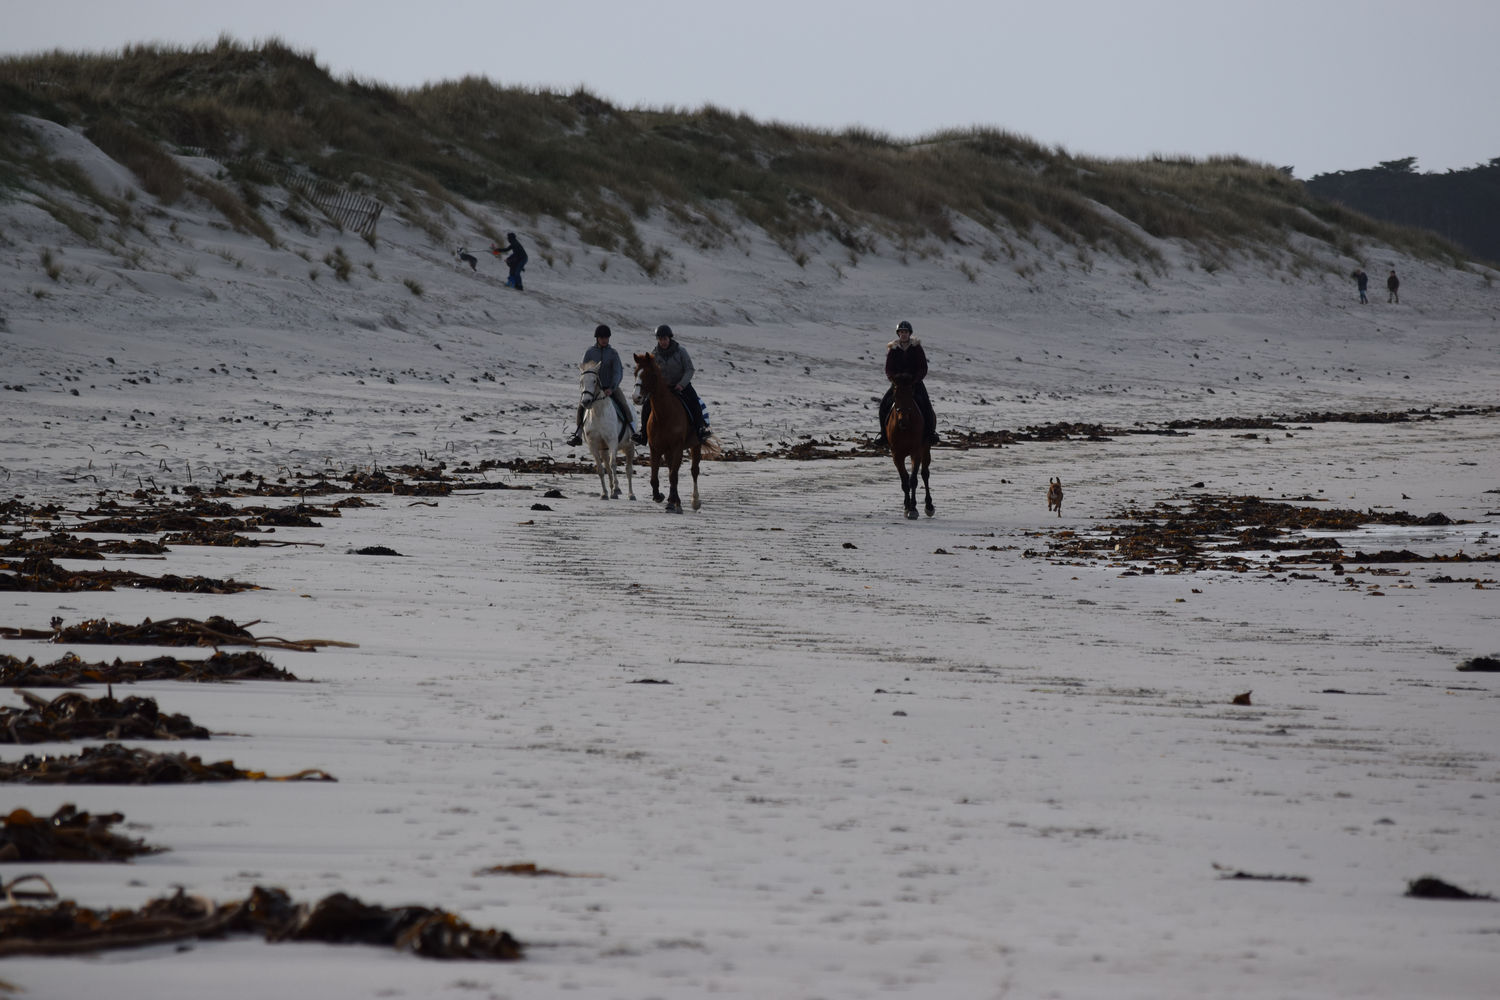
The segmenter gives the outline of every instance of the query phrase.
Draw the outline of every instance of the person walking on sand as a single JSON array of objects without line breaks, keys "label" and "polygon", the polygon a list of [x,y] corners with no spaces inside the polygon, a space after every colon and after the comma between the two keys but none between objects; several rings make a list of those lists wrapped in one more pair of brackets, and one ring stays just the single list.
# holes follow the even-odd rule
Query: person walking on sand
[{"label": "person walking on sand", "polygon": [[1368,274],[1361,268],[1357,268],[1351,276],[1356,280],[1360,304],[1368,304],[1367,294],[1368,282]]},{"label": "person walking on sand", "polygon": [[1388,302],[1391,303],[1399,304],[1399,296],[1398,291],[1400,283],[1395,271],[1391,269],[1386,283],[1388,290]]},{"label": "person walking on sand", "polygon": [[529,256],[514,233],[506,233],[507,243],[504,248],[492,243],[489,249],[493,256],[498,257],[505,253],[504,262],[509,270],[506,286],[524,291],[521,271],[525,269]]}]

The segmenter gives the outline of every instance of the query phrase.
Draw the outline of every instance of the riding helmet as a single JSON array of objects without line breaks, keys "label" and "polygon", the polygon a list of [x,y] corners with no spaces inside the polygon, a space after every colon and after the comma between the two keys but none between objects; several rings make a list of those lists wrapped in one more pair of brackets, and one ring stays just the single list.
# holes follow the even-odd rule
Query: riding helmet
[{"label": "riding helmet", "polygon": [[909,333],[913,331],[913,327],[909,321],[903,320],[898,323],[897,330],[898,333],[904,331]]},{"label": "riding helmet", "polygon": [[601,324],[595,327],[594,336],[597,338],[603,338],[607,339],[611,337],[611,328],[607,325]]},{"label": "riding helmet", "polygon": [[670,326],[666,324],[662,324],[655,328],[655,335],[658,339],[664,337],[670,340],[674,338],[673,332]]}]

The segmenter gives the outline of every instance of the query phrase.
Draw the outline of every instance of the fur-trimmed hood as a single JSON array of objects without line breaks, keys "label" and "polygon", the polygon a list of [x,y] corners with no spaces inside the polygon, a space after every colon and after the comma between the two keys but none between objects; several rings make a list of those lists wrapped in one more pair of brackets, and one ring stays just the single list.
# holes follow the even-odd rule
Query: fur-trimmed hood
[{"label": "fur-trimmed hood", "polygon": [[888,350],[893,349],[909,350],[913,347],[917,347],[921,346],[920,340],[914,336],[908,339],[908,343],[903,347],[898,338],[888,343]]}]

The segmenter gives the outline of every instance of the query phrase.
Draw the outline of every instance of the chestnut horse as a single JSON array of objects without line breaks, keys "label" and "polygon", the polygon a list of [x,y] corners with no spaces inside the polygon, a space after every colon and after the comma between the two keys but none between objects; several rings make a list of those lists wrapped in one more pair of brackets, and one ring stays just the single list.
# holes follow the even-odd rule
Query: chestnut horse
[{"label": "chestnut horse", "polygon": [[[682,507],[678,491],[679,472],[685,449],[691,453],[690,471],[693,483],[692,508],[696,510],[701,506],[698,487],[700,460],[706,450],[711,458],[718,452],[711,442],[706,446],[699,438],[682,400],[667,384],[653,354],[633,354],[640,395],[651,400],[651,409],[645,428],[650,454],[650,478],[654,501],[667,500],[665,510],[670,513],[681,513]],[[668,468],[669,494],[664,498],[659,487],[659,469],[664,464]]]},{"label": "chestnut horse", "polygon": [[[910,376],[902,374],[892,377],[893,403],[885,423],[886,438],[891,448],[893,460],[901,478],[905,516],[913,520],[918,518],[916,494],[919,471],[925,493],[925,512],[930,518],[935,512],[929,485],[930,451],[927,441],[924,416],[915,398]],[[906,463],[909,457],[912,467],[908,473]]]}]

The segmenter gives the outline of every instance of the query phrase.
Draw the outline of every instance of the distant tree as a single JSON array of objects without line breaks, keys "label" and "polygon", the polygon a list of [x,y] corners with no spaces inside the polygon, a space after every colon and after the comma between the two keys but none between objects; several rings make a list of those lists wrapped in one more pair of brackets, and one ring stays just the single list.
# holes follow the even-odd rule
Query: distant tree
[{"label": "distant tree", "polygon": [[1395,160],[1379,162],[1379,168],[1385,170],[1397,173],[1411,173],[1415,172],[1415,165],[1418,158],[1413,156]]}]

